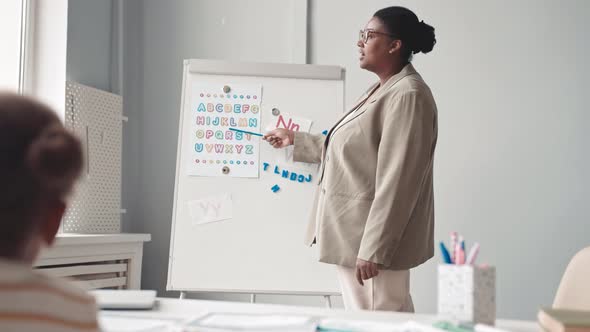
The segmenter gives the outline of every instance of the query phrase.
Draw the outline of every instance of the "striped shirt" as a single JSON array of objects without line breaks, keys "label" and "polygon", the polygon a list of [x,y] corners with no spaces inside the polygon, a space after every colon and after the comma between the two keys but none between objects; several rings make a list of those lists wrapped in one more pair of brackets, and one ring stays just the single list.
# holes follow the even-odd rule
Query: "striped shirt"
[{"label": "striped shirt", "polygon": [[63,332],[72,332],[76,331],[89,332],[99,331],[97,319],[97,308],[94,298],[82,290],[64,280],[51,277],[34,270],[28,265],[0,259],[0,332],[24,331]]}]

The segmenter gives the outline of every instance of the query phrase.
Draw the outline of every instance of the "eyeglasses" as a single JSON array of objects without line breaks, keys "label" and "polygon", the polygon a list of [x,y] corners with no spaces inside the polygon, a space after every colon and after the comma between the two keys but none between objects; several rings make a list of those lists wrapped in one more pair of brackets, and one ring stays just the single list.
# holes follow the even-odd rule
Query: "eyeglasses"
[{"label": "eyeglasses", "polygon": [[359,40],[360,40],[365,44],[367,43],[369,39],[373,38],[375,34],[378,34],[388,36],[392,38],[396,39],[397,37],[391,34],[386,33],[377,31],[370,29],[359,30]]}]

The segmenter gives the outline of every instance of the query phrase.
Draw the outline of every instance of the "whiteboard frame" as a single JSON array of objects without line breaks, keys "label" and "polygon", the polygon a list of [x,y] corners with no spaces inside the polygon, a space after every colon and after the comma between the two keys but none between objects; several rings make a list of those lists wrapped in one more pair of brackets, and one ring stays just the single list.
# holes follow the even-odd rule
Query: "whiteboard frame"
[{"label": "whiteboard frame", "polygon": [[328,80],[333,80],[345,82],[345,71],[344,67],[324,65],[292,64],[244,62],[231,62],[220,60],[192,59],[184,59],[183,64],[183,72],[177,147],[177,151],[172,219],[168,268],[167,275],[167,291],[217,293],[258,294],[289,295],[322,296],[339,296],[341,292],[291,291],[281,291],[257,289],[256,290],[232,289],[174,288],[171,281],[174,252],[174,242],[176,226],[178,184],[180,176],[182,131],[184,118],[183,113],[187,96],[185,92],[186,83],[189,74],[248,76],[283,78]]},{"label": "whiteboard frame", "polygon": [[250,62],[246,63],[238,62],[228,62],[220,60],[198,60],[193,59],[184,61],[185,70],[183,74],[183,87],[184,89],[186,69],[188,66],[188,72],[192,73],[212,75],[256,76],[263,77],[289,78],[327,80],[344,80],[345,73],[344,68],[337,66],[298,64],[260,63]]}]

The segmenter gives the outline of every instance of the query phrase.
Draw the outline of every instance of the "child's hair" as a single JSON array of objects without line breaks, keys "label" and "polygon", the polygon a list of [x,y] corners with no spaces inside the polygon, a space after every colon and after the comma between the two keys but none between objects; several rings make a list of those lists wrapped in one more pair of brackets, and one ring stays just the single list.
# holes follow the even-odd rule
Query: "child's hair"
[{"label": "child's hair", "polygon": [[49,107],[30,98],[11,93],[0,93],[0,256],[7,257],[17,256],[24,243],[39,226],[43,208],[56,201],[63,201],[71,190],[81,171],[83,163],[82,148],[79,140],[63,126],[56,114]]}]

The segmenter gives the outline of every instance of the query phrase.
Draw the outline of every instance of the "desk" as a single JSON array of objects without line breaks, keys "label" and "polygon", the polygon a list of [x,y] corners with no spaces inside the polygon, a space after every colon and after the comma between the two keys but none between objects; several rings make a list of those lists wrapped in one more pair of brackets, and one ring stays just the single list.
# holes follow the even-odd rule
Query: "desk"
[{"label": "desk", "polygon": [[[154,310],[148,311],[101,311],[102,318],[115,316],[154,319],[185,320],[202,315],[208,312],[239,313],[249,313],[298,314],[314,316],[392,322],[403,322],[411,320],[427,324],[431,324],[439,320],[435,315],[360,311],[362,312],[348,312],[341,309],[327,309],[323,308],[264,304],[256,304],[241,302],[207,301],[186,299],[158,298],[158,305]],[[497,320],[497,327],[506,331],[523,332],[536,332],[541,331],[536,322],[512,320]]]}]

